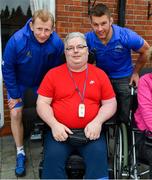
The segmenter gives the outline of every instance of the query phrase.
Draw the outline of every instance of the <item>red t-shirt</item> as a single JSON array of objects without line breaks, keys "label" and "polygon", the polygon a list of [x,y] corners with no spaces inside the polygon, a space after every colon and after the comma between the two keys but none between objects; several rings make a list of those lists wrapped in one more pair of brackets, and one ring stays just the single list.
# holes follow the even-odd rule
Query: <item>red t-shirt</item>
[{"label": "red t-shirt", "polygon": [[[108,100],[116,96],[114,92],[111,84],[106,74],[100,69],[92,65],[88,64],[88,76],[86,84],[86,89],[84,98],[85,110],[85,117],[78,117],[78,107],[81,102],[81,99],[77,91],[73,81],[71,77],[66,64],[57,67],[52,69],[47,73],[42,82],[38,90],[38,94],[47,97],[53,98],[51,105],[53,109],[54,115],[57,120],[63,124],[70,128],[84,128],[88,123],[94,119],[98,112],[101,105],[101,100]],[[84,82],[86,78],[86,70],[80,72],[72,72],[72,75],[76,84],[80,90],[81,94],[83,93]]]}]

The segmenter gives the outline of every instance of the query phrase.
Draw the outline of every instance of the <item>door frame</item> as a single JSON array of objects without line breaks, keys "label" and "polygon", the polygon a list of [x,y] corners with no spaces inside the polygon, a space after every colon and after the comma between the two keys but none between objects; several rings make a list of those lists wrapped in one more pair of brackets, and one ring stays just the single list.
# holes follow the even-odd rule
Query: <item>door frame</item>
[{"label": "door frame", "polygon": [[[3,127],[4,123],[4,99],[3,86],[3,82],[2,73],[1,64],[0,67],[0,128]],[[0,65],[2,62],[2,48],[1,33],[1,18],[0,20]]]}]

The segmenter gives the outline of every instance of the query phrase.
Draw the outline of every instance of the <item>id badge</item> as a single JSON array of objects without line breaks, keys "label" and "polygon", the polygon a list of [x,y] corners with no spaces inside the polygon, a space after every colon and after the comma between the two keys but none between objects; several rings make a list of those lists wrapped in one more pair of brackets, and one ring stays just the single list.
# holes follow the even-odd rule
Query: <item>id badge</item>
[{"label": "id badge", "polygon": [[78,113],[79,118],[80,117],[84,117],[85,115],[85,105],[81,103],[80,105],[79,103]]}]

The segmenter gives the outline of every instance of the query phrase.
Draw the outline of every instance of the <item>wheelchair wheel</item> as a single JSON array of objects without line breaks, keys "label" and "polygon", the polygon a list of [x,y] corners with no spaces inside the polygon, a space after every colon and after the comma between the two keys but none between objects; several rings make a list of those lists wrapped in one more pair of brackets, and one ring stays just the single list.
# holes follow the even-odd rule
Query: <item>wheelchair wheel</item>
[{"label": "wheelchair wheel", "polygon": [[128,176],[128,170],[127,172],[128,164],[128,143],[127,132],[127,128],[125,124],[124,123],[120,123],[122,124],[116,126],[115,144],[114,151],[114,179],[120,179],[124,176]]}]

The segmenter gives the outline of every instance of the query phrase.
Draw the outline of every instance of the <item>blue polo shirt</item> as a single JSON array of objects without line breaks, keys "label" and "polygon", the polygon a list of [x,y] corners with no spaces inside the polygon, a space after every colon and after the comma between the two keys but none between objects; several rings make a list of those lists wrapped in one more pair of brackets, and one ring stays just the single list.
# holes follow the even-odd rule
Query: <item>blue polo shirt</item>
[{"label": "blue polo shirt", "polygon": [[132,62],[131,53],[132,50],[136,52],[137,51],[142,47],[144,43],[144,39],[135,32],[127,28],[120,27],[116,25],[112,25],[113,30],[113,34],[112,37],[109,42],[105,45],[104,45],[94,32],[88,32],[85,34],[87,42],[88,48],[89,46],[89,51],[95,54],[96,66],[100,68],[106,72],[110,78],[121,78],[126,77],[131,75],[133,71],[133,66]]}]

